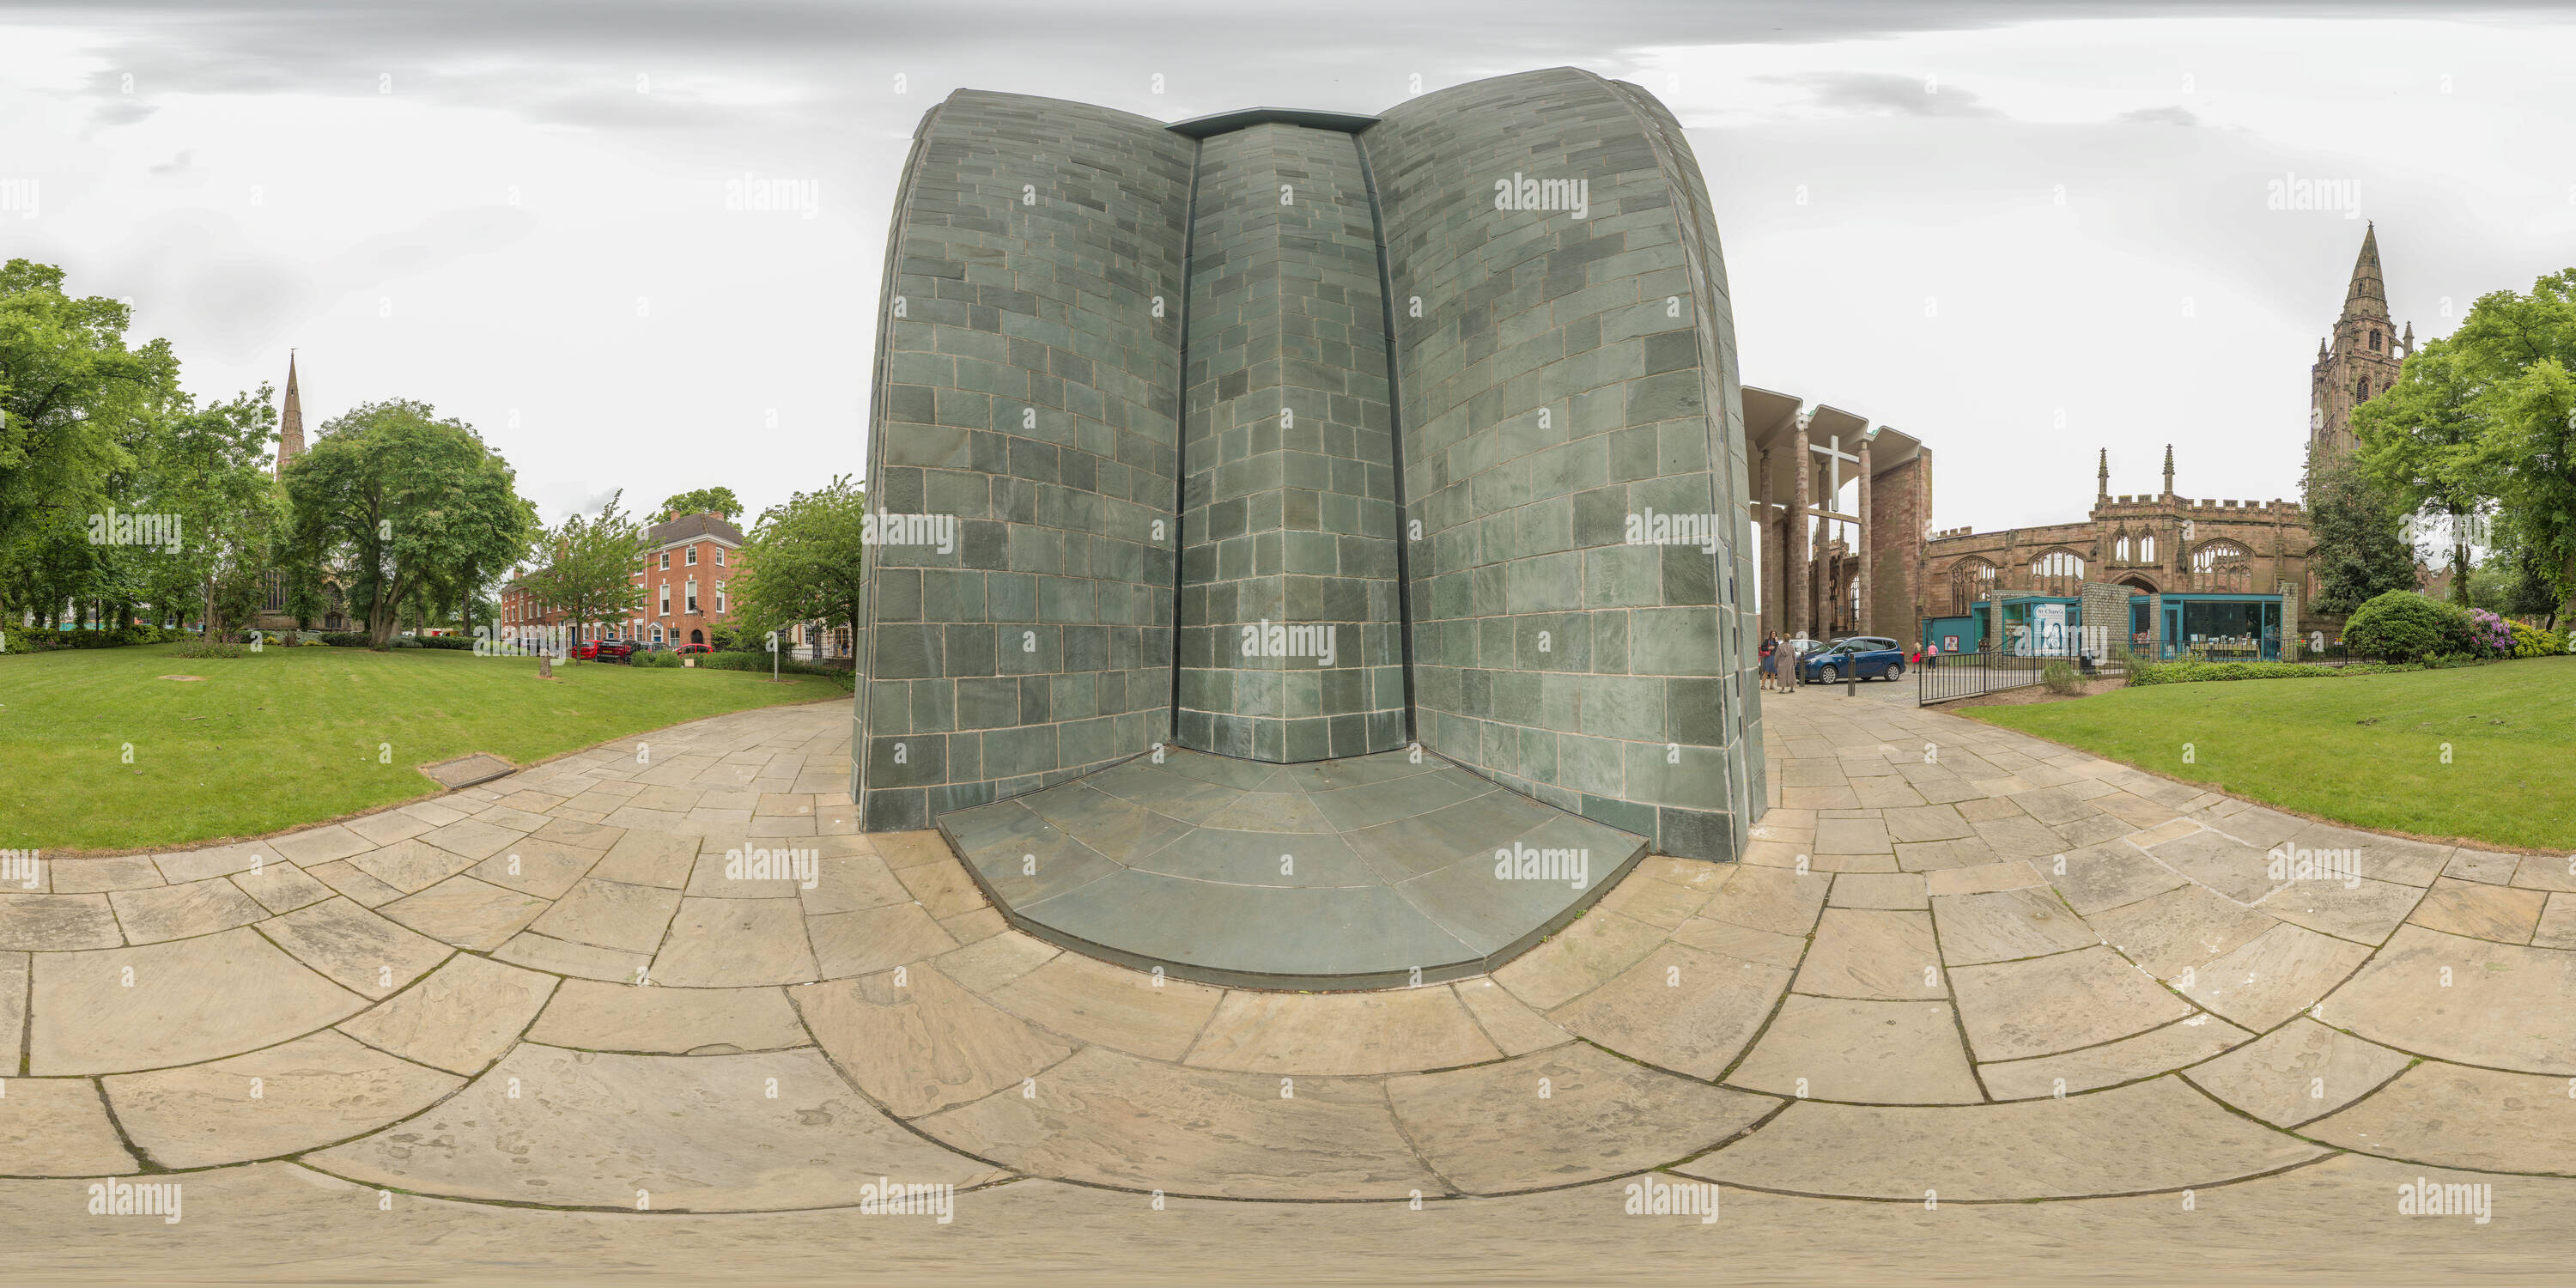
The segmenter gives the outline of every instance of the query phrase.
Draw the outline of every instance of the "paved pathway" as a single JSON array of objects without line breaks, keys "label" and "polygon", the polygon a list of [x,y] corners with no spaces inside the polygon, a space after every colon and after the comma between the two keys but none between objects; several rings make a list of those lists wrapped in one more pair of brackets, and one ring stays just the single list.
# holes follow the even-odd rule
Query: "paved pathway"
[{"label": "paved pathway", "polygon": [[[248,846],[47,863],[37,887],[0,893],[0,1035],[24,1033],[0,1106],[0,1177],[181,1179],[203,1194],[189,1221],[219,1222],[218,1194],[255,1204],[391,1195],[616,1212],[852,1209],[881,1181],[958,1186],[958,1219],[1050,1221],[1046,1181],[1181,1198],[1341,1201],[1547,1194],[1615,1216],[1628,1181],[1719,1181],[1727,1193],[1943,1205],[2244,1189],[2293,1206],[2329,1180],[2393,1217],[2395,1182],[2422,1174],[2493,1184],[2505,1211],[2569,1213],[2576,1162],[2576,879],[2567,860],[2454,849],[2313,824],[1948,715],[1812,693],[1770,706],[1773,804],[1740,866],[1649,857],[1581,921],[1489,976],[1388,993],[1298,995],[1153,980],[1008,931],[934,833],[857,836],[846,795],[847,712],[829,705],[728,714],[398,810]],[[82,1185],[0,1181],[11,1200],[70,1206]],[[2286,845],[2332,880],[2271,871],[2266,850]],[[809,880],[763,865],[796,849],[819,856]],[[92,1236],[37,1223],[63,1249]]]}]

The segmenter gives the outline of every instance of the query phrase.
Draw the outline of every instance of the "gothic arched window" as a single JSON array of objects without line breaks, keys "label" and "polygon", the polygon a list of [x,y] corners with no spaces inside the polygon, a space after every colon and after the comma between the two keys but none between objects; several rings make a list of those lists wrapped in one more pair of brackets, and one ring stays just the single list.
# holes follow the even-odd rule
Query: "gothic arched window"
[{"label": "gothic arched window", "polygon": [[2034,593],[2050,596],[2071,596],[2079,592],[2084,572],[2084,561],[2078,556],[2066,550],[2054,550],[2040,556],[2029,565]]},{"label": "gothic arched window", "polygon": [[1997,569],[1995,565],[1981,558],[1971,557],[1956,562],[1951,571],[1951,601],[1953,614],[1964,614],[1970,611],[1975,603],[1988,597],[1993,585]]},{"label": "gothic arched window", "polygon": [[2228,591],[2241,592],[2251,588],[2251,551],[2233,540],[2220,539],[2203,544],[2193,554],[2194,589],[2206,592]]},{"label": "gothic arched window", "polygon": [[2131,538],[2124,533],[2116,538],[2114,550],[2114,562],[2121,563],[2131,562],[2132,546]]},{"label": "gothic arched window", "polygon": [[2156,561],[2156,551],[2157,543],[2156,538],[2152,533],[2144,535],[2140,538],[2138,562],[2151,564]]},{"label": "gothic arched window", "polygon": [[2369,396],[2369,383],[2366,376],[2357,381],[2355,393],[2356,401],[2366,401]]}]

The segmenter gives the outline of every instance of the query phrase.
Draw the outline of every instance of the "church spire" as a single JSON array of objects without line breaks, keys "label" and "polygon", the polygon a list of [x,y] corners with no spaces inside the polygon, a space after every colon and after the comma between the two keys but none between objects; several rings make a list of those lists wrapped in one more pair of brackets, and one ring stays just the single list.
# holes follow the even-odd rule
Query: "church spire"
[{"label": "church spire", "polygon": [[2367,228],[2348,287],[2342,320],[2371,319],[2385,322],[2388,317],[2385,289],[2374,224]]},{"label": "church spire", "polygon": [[286,386],[281,414],[280,437],[276,460],[276,469],[280,477],[287,462],[303,453],[305,442],[294,352],[291,348],[289,377]]},{"label": "church spire", "polygon": [[2172,445],[2168,443],[2166,447],[2165,458],[2163,468],[2164,494],[2169,497],[2173,495],[2173,483],[2175,470]]},{"label": "church spire", "polygon": [[2107,501],[2109,497],[2108,487],[2109,473],[2107,461],[2107,448],[2101,449],[2100,462],[2097,474],[2098,481],[2097,492],[2097,500]]}]

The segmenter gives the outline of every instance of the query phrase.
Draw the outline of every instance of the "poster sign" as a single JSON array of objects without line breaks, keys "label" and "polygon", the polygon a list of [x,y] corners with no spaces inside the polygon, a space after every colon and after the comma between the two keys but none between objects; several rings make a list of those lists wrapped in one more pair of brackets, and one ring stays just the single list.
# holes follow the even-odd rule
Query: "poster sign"
[{"label": "poster sign", "polygon": [[1961,651],[1960,636],[1953,634],[1942,636],[1942,652],[1947,653],[1956,653]]},{"label": "poster sign", "polygon": [[2042,656],[2064,656],[2067,652],[2067,606],[2063,604],[2042,604],[2034,606],[2033,629],[2035,652]]}]

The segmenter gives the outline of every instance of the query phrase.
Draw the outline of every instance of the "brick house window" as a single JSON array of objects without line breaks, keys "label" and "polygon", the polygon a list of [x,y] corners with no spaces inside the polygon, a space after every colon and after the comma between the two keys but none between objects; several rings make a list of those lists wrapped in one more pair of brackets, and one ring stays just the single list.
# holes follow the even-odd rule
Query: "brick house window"
[{"label": "brick house window", "polygon": [[662,627],[657,624],[651,628],[651,642],[657,646],[664,642],[664,635]]},{"label": "brick house window", "polygon": [[717,566],[721,567],[726,566],[725,549],[719,546],[714,549],[714,561]]},{"label": "brick house window", "polygon": [[695,566],[699,563],[698,548],[694,546],[685,548],[684,557],[685,566]]},{"label": "brick house window", "polygon": [[685,595],[684,599],[686,614],[695,615],[699,614],[698,599],[698,585],[694,578],[685,583]]},{"label": "brick house window", "polygon": [[715,602],[716,614],[720,616],[727,613],[727,597],[725,581],[717,581],[715,585]]},{"label": "brick house window", "polygon": [[659,603],[657,616],[666,617],[670,615],[671,607],[670,586],[666,583],[662,583],[659,588]]},{"label": "brick house window", "polygon": [[661,570],[668,570],[670,567],[670,553],[666,550],[659,553],[659,566]]}]

